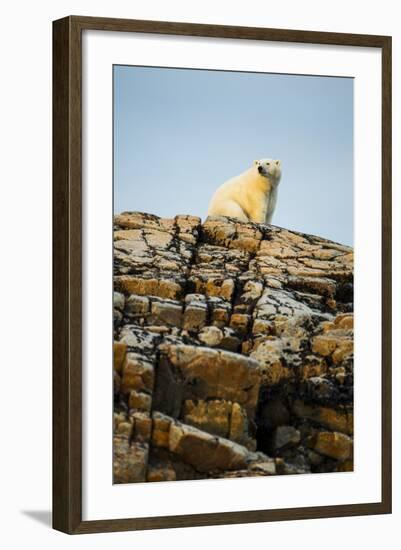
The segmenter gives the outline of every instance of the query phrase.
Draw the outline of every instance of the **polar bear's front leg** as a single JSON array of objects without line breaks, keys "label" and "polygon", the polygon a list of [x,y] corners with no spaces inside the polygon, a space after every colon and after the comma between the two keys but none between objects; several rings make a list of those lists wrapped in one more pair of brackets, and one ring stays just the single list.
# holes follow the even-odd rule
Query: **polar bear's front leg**
[{"label": "polar bear's front leg", "polygon": [[271,191],[266,209],[265,224],[271,224],[273,215],[275,208],[277,200],[277,188],[273,188]]},{"label": "polar bear's front leg", "polygon": [[245,222],[249,222],[249,218],[239,204],[233,200],[229,199],[220,202],[219,204],[215,205],[209,209],[208,215],[215,216],[225,216],[235,218]]},{"label": "polar bear's front leg", "polygon": [[267,209],[266,204],[263,204],[259,205],[255,208],[254,209],[250,217],[251,222],[259,223],[263,224],[266,223]]},{"label": "polar bear's front leg", "polygon": [[272,212],[267,214],[264,222],[262,222],[268,225],[271,224],[273,215],[273,213]]}]

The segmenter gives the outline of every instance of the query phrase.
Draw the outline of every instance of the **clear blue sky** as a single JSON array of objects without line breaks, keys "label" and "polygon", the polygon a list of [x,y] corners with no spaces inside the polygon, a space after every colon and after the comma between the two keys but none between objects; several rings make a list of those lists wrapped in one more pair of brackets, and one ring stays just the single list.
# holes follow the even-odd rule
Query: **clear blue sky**
[{"label": "clear blue sky", "polygon": [[179,214],[193,214],[205,219],[209,200],[215,189],[226,180],[249,168],[254,159],[266,157],[281,159],[283,171],[276,210],[272,220],[275,225],[318,235],[348,244],[353,243],[353,79],[342,78],[179,69],[115,66],[114,71],[114,211],[142,211],[169,218]]}]

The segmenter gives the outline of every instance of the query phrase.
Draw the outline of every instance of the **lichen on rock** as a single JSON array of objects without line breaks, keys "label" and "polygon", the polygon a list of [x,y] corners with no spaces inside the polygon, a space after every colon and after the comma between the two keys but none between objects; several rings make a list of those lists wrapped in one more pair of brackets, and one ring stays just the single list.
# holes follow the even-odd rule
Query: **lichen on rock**
[{"label": "lichen on rock", "polygon": [[171,220],[136,212],[126,212],[114,217],[114,483],[350,471],[353,466],[353,249],[322,238],[268,225],[241,222],[232,218],[212,217],[203,222],[194,216],[177,216]]}]

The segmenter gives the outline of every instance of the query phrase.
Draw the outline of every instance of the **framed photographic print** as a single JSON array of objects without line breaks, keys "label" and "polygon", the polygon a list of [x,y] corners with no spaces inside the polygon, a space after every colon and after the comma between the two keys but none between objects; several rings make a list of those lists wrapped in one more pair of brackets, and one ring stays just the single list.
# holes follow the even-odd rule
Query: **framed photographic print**
[{"label": "framed photographic print", "polygon": [[71,16],[53,22],[53,301],[53,526],[69,534],[391,513],[391,37]]}]

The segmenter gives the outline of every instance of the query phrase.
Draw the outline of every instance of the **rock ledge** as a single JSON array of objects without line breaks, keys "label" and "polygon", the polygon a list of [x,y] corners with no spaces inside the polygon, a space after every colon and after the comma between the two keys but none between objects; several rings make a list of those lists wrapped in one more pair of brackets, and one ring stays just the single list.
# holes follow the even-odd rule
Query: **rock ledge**
[{"label": "rock ledge", "polygon": [[176,216],[173,220],[136,212],[126,212],[114,217],[114,481],[120,483],[345,471],[353,470],[353,249],[315,236],[302,234],[273,226],[243,223],[231,218],[211,217],[204,222],[194,216]]}]

